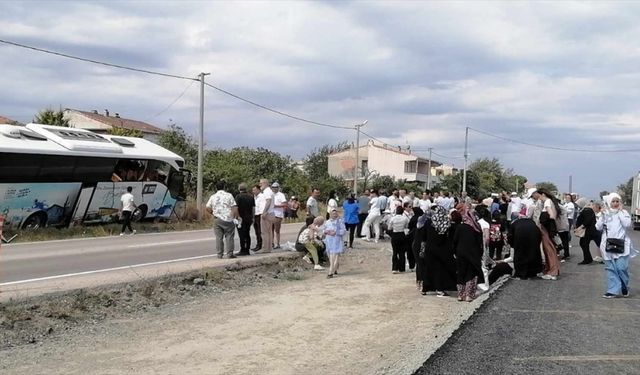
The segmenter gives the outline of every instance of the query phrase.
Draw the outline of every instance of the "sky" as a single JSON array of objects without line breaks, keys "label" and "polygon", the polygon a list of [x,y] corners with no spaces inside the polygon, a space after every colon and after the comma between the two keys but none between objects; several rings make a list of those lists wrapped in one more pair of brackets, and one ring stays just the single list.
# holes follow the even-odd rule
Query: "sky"
[{"label": "sky", "polygon": [[[189,2],[185,1],[89,1],[0,1],[0,39],[100,61],[193,78],[206,71],[208,83],[265,106],[312,121],[351,128],[367,119],[362,131],[388,144],[409,146],[421,156],[428,156],[427,148],[433,148],[435,160],[462,168],[466,127],[470,127],[468,146],[469,159],[492,157],[533,182],[550,181],[566,192],[572,175],[572,191],[594,198],[601,190],[612,190],[640,171],[640,53],[640,2],[562,2],[332,1],[328,2],[242,1]],[[72,60],[0,43],[0,115],[28,123],[41,108],[108,111],[163,127],[175,122],[195,137],[198,128],[200,95],[198,82],[139,73]],[[260,146],[300,159],[317,146],[355,140],[355,131],[316,126],[272,113],[206,87],[205,92],[205,140],[208,147]],[[627,152],[583,152],[538,148],[513,141],[558,148],[599,151],[638,150]]]}]

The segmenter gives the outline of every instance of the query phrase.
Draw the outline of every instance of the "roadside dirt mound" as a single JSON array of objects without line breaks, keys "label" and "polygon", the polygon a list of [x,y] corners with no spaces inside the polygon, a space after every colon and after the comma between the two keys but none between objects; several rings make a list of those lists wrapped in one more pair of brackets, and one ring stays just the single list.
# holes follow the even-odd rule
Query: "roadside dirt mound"
[{"label": "roadside dirt mound", "polygon": [[78,290],[0,303],[0,350],[27,344],[33,344],[67,331],[87,325],[95,325],[107,319],[119,319],[181,302],[195,299],[204,296],[264,284],[271,284],[280,280],[302,280],[310,266],[292,254],[284,257],[262,259],[258,262],[237,263],[221,268],[212,268],[174,275],[166,275],[151,279],[142,279],[138,282],[113,285],[105,287]]}]

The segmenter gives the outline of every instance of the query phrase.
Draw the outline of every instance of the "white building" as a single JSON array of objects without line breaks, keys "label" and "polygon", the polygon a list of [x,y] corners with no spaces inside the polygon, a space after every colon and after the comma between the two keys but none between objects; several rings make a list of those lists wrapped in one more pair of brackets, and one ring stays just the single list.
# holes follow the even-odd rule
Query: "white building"
[{"label": "white building", "polygon": [[[360,175],[357,180],[362,180],[367,173],[373,173],[391,176],[395,179],[402,179],[408,182],[417,182],[426,186],[429,169],[429,160],[411,153],[409,149],[377,144],[370,140],[366,145],[360,146],[358,153],[358,160],[360,164]],[[350,149],[335,153],[328,156],[328,173],[333,176],[340,177],[351,183],[353,182],[355,165],[355,147]],[[437,182],[439,176],[443,176],[458,173],[456,168],[431,160],[431,185]]]}]

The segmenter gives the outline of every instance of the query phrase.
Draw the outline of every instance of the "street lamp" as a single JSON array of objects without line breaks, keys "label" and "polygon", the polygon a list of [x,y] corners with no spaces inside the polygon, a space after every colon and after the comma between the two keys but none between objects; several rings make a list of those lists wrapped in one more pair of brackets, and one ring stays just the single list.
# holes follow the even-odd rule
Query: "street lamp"
[{"label": "street lamp", "polygon": [[359,144],[360,128],[368,123],[368,120],[366,120],[360,124],[356,125],[355,126],[357,135],[356,140],[355,160],[354,177],[354,184],[353,188],[354,196],[357,196],[357,184],[359,173],[358,175],[359,163]]}]

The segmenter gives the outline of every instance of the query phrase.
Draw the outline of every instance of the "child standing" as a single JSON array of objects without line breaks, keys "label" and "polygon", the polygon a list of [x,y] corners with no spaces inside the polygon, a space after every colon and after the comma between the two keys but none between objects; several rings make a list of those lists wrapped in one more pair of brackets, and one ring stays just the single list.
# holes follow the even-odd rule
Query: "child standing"
[{"label": "child standing", "polygon": [[489,234],[489,255],[491,259],[497,260],[501,260],[502,256],[503,248],[505,243],[504,240],[505,225],[504,225],[499,211],[497,211],[492,213]]},{"label": "child standing", "polygon": [[329,214],[329,220],[325,223],[324,227],[326,251],[329,255],[330,265],[329,273],[327,278],[333,278],[333,276],[337,274],[339,263],[339,256],[344,250],[344,246],[343,237],[346,232],[345,224],[343,219],[339,217],[337,209],[333,208]]}]

